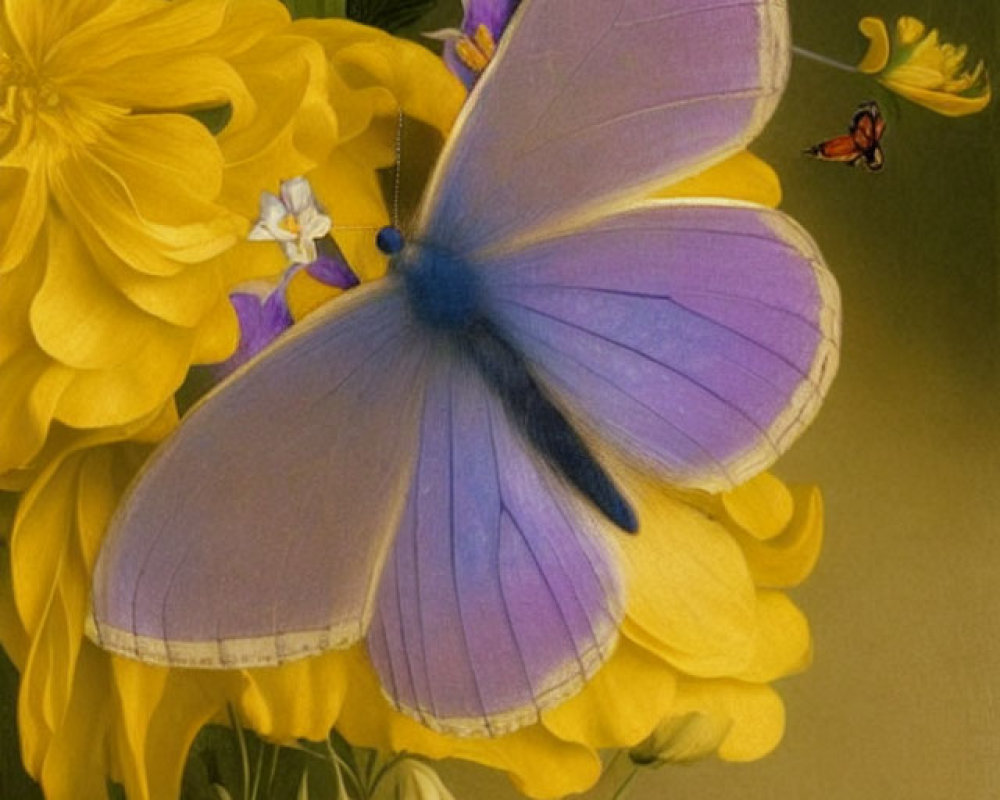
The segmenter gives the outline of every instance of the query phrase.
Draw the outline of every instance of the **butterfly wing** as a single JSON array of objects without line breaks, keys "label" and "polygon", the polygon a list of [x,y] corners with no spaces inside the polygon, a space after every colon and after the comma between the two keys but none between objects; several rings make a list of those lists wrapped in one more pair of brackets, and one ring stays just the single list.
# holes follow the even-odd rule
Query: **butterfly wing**
[{"label": "butterfly wing", "polygon": [[492,314],[569,411],[577,425],[673,482],[708,490],[729,488],[768,466],[812,420],[836,370],[839,334],[839,294],[809,235],[782,213],[753,205],[719,201],[664,201],[650,203],[486,263],[482,272],[488,288]]},{"label": "butterfly wing", "polygon": [[728,0],[541,0],[523,3],[508,29],[495,58],[465,108],[429,188],[417,229],[418,236],[465,255],[585,216],[596,215],[614,201],[640,196],[646,189],[703,168],[743,147],[763,127],[776,105],[788,72],[787,13],[783,0],[739,2]]},{"label": "butterfly wing", "polygon": [[577,691],[612,651],[623,609],[622,583],[609,549],[613,545],[600,531],[609,525],[545,465],[513,426],[501,404],[470,363],[443,356],[429,384],[422,420],[418,463],[392,553],[385,563],[375,615],[366,641],[383,686],[397,706],[433,728],[450,733],[499,735],[537,719],[538,712]]},{"label": "butterfly wing", "polygon": [[268,355],[251,363],[190,413],[175,433],[154,455],[115,515],[96,568],[90,633],[103,647],[147,661],[177,665],[224,667],[270,664],[359,640],[372,613],[376,579],[407,493],[418,434],[425,341],[414,333],[401,291],[387,283],[361,288],[297,326]]}]

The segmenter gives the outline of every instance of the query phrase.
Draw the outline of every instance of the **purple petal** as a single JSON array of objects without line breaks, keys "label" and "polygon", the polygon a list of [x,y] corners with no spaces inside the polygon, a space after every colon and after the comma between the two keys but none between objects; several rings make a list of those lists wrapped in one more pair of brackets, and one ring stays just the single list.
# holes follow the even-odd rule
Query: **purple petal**
[{"label": "purple petal", "polygon": [[468,0],[462,26],[462,30],[471,37],[481,23],[485,25],[492,35],[495,42],[498,42],[512,16],[521,0]]},{"label": "purple petal", "polygon": [[316,280],[326,285],[346,290],[355,287],[360,283],[357,276],[342,257],[335,255],[328,255],[324,254],[306,267],[307,273]]},{"label": "purple petal", "polygon": [[227,360],[216,366],[220,379],[226,376],[258,354],[293,324],[293,319],[286,303],[283,291],[277,290],[262,298],[255,294],[246,292],[235,292],[230,295],[230,300],[236,311],[240,327],[240,342],[234,354]]}]

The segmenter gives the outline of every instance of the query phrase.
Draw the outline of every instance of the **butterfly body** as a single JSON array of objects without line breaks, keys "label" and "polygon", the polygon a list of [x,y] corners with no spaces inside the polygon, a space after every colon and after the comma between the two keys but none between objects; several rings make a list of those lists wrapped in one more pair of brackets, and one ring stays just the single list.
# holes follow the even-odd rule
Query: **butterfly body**
[{"label": "butterfly body", "polygon": [[840,162],[850,166],[861,164],[870,171],[880,171],[884,165],[884,152],[880,144],[886,125],[877,102],[871,101],[859,106],[853,116],[847,134],[835,137],[810,147],[806,152],[819,160]]},{"label": "butterfly body", "polygon": [[[729,489],[770,465],[812,421],[836,371],[840,318],[838,289],[810,236],[780,211],[720,198],[649,200],[650,191],[699,172],[742,150],[762,128],[779,101],[791,57],[785,0],[524,0],[457,122],[422,200],[410,241],[386,228],[377,244],[392,260],[386,279],[352,289],[305,319],[200,402],[148,461],[117,509],[95,570],[89,636],[113,652],[160,664],[223,668],[272,665],[362,641],[390,702],[432,728],[454,734],[496,735],[513,730],[580,690],[614,651],[627,603],[620,532],[663,523],[638,505],[642,494],[627,481],[637,473],[703,492]],[[681,603],[677,614],[699,615],[698,603]]]},{"label": "butterfly body", "polygon": [[[514,424],[543,459],[622,530],[633,533],[639,528],[634,512],[563,412],[557,406],[534,374],[525,358],[490,317],[488,299],[475,267],[445,250],[430,244],[416,243],[403,244],[401,240],[390,261],[390,271],[402,276],[410,309],[416,320],[436,337],[436,346],[446,351],[446,356],[460,359],[477,372],[501,403]],[[379,232],[380,239],[392,235]]]}]

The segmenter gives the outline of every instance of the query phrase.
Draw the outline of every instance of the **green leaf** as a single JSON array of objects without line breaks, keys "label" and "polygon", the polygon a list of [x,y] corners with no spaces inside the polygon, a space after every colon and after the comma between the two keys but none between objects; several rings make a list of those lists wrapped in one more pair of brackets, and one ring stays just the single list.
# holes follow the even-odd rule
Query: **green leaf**
[{"label": "green leaf", "polygon": [[342,18],[346,16],[346,0],[283,0],[293,18],[311,17],[316,18]]},{"label": "green leaf", "polygon": [[217,135],[223,131],[231,119],[233,111],[232,106],[227,104],[209,108],[192,110],[187,112],[189,116],[193,117],[204,125],[213,135]]},{"label": "green leaf", "polygon": [[346,16],[350,19],[394,33],[420,19],[436,5],[435,0],[346,0]]}]

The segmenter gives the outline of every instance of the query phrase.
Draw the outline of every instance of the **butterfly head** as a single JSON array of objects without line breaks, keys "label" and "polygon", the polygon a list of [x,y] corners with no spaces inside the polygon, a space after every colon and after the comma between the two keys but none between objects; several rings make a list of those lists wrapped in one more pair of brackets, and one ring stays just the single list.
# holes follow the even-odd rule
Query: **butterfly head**
[{"label": "butterfly head", "polygon": [[405,238],[401,230],[394,226],[387,226],[380,229],[376,236],[376,244],[379,250],[386,255],[393,256],[401,252],[406,244]]}]

